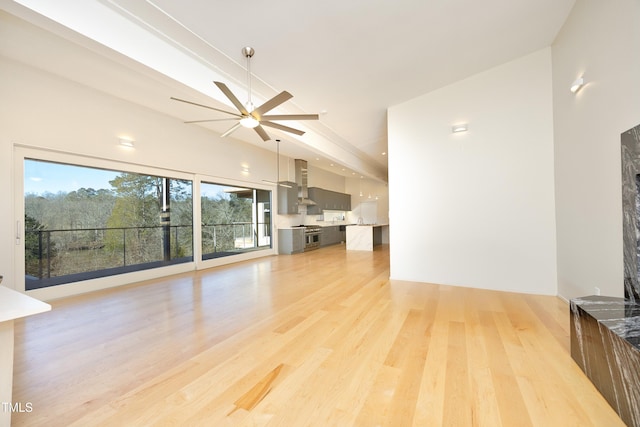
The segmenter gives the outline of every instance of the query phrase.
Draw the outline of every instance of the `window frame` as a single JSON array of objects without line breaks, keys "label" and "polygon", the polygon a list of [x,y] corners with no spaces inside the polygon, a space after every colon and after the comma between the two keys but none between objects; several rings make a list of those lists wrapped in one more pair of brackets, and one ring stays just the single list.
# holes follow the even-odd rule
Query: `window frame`
[{"label": "window frame", "polygon": [[[194,256],[197,270],[215,267],[228,264],[277,254],[276,245],[274,209],[273,205],[276,195],[275,185],[270,184],[235,180],[216,176],[196,174],[194,180],[194,188],[198,189],[194,193],[194,198],[193,202],[194,210]],[[202,250],[201,227],[202,222],[201,209],[201,192],[200,190],[202,183],[236,187],[243,187],[269,191],[271,195],[271,222],[270,226],[271,232],[271,247],[253,251],[245,252],[234,255],[204,260],[202,258]],[[195,194],[197,191],[197,199]]]},{"label": "window frame", "polygon": [[[13,173],[14,203],[13,222],[18,240],[14,246],[14,274],[17,279],[14,285],[16,290],[42,300],[49,300],[133,283],[201,269],[214,267],[276,254],[275,243],[276,236],[272,236],[272,244],[270,249],[259,250],[226,257],[202,261],[200,184],[204,182],[214,182],[224,185],[247,187],[270,191],[273,205],[275,194],[275,186],[247,181],[242,181],[220,177],[187,172],[95,157],[37,148],[15,144],[13,154],[14,175]],[[25,265],[24,222],[25,207],[24,200],[24,159],[30,159],[134,173],[188,180],[192,182],[193,254],[193,261],[92,279],[25,291]],[[273,234],[275,219],[271,216],[271,229]]]},{"label": "window frame", "polygon": [[[237,242],[234,241],[233,248],[223,248],[218,252],[215,246],[213,252],[204,253],[204,241],[202,258],[210,259],[221,257],[233,256],[252,251],[270,249],[273,242],[271,237],[271,220],[270,216],[272,209],[271,191],[258,189],[248,186],[236,187],[238,186],[231,187],[227,185],[222,185],[218,183],[202,181],[200,185],[201,193],[201,203],[204,198],[202,189],[206,186],[214,187],[218,191],[217,196],[226,189],[233,189],[238,190],[235,192],[251,193],[250,228],[249,233],[251,236],[250,241],[253,246],[240,248],[236,247]],[[212,230],[216,236],[216,226],[224,234],[224,227],[231,226],[234,236],[238,223],[228,224],[205,224],[204,220],[200,222],[202,226],[213,227]],[[259,193],[266,193],[268,200],[266,203],[268,209],[261,209],[261,203]],[[264,231],[269,231],[268,239],[268,245],[260,245],[260,240],[265,237]],[[246,222],[243,222],[242,227],[243,243],[247,244],[244,240]],[[267,215],[269,223],[260,222],[259,219]],[[203,228],[201,236],[204,239],[205,230]],[[242,196],[241,200],[246,200],[250,198]],[[210,212],[201,212],[201,214],[210,213],[215,213],[214,211]],[[207,194],[212,190],[208,187]],[[231,200],[231,193],[228,199]]]}]

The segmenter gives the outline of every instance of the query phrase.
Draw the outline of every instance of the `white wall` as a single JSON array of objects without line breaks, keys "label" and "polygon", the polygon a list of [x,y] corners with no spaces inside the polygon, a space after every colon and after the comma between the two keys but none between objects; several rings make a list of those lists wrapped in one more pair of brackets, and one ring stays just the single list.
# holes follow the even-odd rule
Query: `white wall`
[{"label": "white wall", "polygon": [[[620,133],[640,123],[640,5],[639,0],[578,0],[568,19],[553,45],[553,81],[558,261],[558,293],[568,299],[575,297],[594,294],[597,286],[604,295],[623,296],[622,214]],[[588,84],[574,96],[568,90],[572,81],[583,73]]]},{"label": "white wall", "polygon": [[[22,279],[15,276],[14,262],[21,262],[15,254],[15,221],[21,219],[19,201],[22,197],[22,183],[12,161],[15,145],[39,148],[44,153],[51,151],[73,154],[80,161],[111,161],[130,169],[179,171],[193,176],[206,176],[215,181],[275,190],[275,185],[263,184],[262,179],[272,180],[275,173],[276,158],[274,153],[249,144],[227,139],[223,140],[213,133],[151,110],[105,94],[65,79],[0,56],[0,187],[0,193],[4,195],[0,225],[0,273],[6,277],[3,284],[20,289],[17,283]],[[117,144],[118,136],[125,134],[137,140],[135,150],[124,150]],[[110,283],[140,280],[156,273],[150,270],[129,278],[108,279]],[[83,289],[90,290],[104,286],[99,281]],[[77,285],[64,285],[55,288],[75,287],[82,291]],[[250,172],[242,172],[246,166]]]},{"label": "white wall", "polygon": [[357,223],[360,218],[365,223],[385,224],[389,222],[389,189],[387,184],[379,181],[367,178],[349,178],[346,182],[347,192],[351,194],[352,210],[347,216],[347,223]]},{"label": "white wall", "polygon": [[[551,71],[551,50],[547,48],[389,109],[389,166],[391,277],[395,279],[541,294],[556,294],[556,270],[553,165],[553,141]],[[469,123],[469,132],[452,135],[450,126],[461,122]]]},{"label": "white wall", "polygon": [[326,170],[309,165],[308,168],[308,187],[319,187],[328,190],[344,193],[345,191],[345,177],[343,176],[332,173]]},{"label": "white wall", "polygon": [[[181,177],[271,189],[275,201],[277,186],[263,182],[276,180],[276,157],[274,152],[229,138],[222,139],[216,134],[194,125],[186,125],[179,120],[101,92],[67,79],[2,56],[0,51],[0,190],[5,196],[0,217],[0,272],[5,278],[2,284],[21,290],[20,273],[15,266],[22,262],[20,254],[16,255],[15,234],[16,221],[21,219],[22,182],[13,160],[15,147],[25,147],[55,156],[61,156],[70,163],[99,162],[101,167],[162,174],[172,170]],[[39,298],[48,299],[146,279],[194,268],[194,264],[175,266],[67,285],[29,292]],[[345,178],[318,168],[310,168],[309,185],[345,192]],[[277,252],[273,250],[254,252],[227,259],[219,259],[202,262],[200,266],[205,267],[239,260],[249,257],[264,256]],[[276,243],[277,228],[306,222],[305,215],[274,217]],[[280,179],[294,179],[293,160],[282,156],[280,160]],[[137,142],[134,150],[124,149],[117,144],[119,136],[130,136]]]}]

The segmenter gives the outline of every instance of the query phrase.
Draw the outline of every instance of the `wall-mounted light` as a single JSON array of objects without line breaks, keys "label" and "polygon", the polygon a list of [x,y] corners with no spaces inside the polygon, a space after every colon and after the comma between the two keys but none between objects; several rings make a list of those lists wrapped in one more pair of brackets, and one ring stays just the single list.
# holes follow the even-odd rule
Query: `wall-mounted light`
[{"label": "wall-mounted light", "polygon": [[459,124],[452,126],[452,133],[456,133],[465,132],[468,130],[468,124],[464,123],[465,124]]},{"label": "wall-mounted light", "polygon": [[584,80],[583,76],[580,76],[573,82],[570,88],[570,91],[573,93],[577,93],[584,85]]},{"label": "wall-mounted light", "polygon": [[119,138],[119,144],[124,147],[130,148],[134,148],[135,144],[135,141],[131,139],[127,138]]}]

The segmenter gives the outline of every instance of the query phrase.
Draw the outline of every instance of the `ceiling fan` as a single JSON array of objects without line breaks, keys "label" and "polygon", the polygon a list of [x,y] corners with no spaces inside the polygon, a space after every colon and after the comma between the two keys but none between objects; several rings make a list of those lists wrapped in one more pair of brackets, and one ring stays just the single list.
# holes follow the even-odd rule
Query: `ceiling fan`
[{"label": "ceiling fan", "polygon": [[220,136],[225,137],[229,135],[240,127],[253,128],[263,141],[267,141],[271,139],[262,126],[266,126],[270,127],[298,135],[302,135],[306,132],[271,121],[273,120],[279,121],[296,120],[319,120],[319,114],[275,114],[271,115],[265,114],[293,97],[289,92],[284,91],[270,99],[255,109],[251,100],[251,81],[250,60],[255,52],[253,48],[249,47],[243,47],[242,52],[247,59],[248,102],[243,105],[224,83],[215,81],[214,84],[218,87],[237,109],[239,113],[232,112],[201,104],[173,97],[171,99],[235,116],[231,118],[186,121],[185,123],[198,123],[218,121],[235,120],[238,122]]}]

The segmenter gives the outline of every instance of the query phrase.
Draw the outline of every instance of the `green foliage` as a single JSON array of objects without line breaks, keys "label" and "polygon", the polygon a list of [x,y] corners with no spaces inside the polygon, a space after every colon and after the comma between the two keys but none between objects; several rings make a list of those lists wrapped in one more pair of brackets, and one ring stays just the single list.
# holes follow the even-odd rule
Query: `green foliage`
[{"label": "green foliage", "polygon": [[122,173],[110,182],[116,194],[116,201],[110,216],[106,224],[108,228],[135,227],[155,226],[160,224],[160,218],[159,213],[161,208],[162,186],[162,178],[158,177],[142,175],[130,173]]},{"label": "green foliage", "polygon": [[104,189],[96,190],[89,188],[83,188],[69,193],[62,192],[54,193],[46,193],[42,195],[30,194],[25,194],[25,213],[51,230],[87,228],[97,228],[104,227],[107,219],[111,213],[115,200],[114,194],[109,190]]},{"label": "green foliage", "polygon": [[235,222],[252,222],[252,200],[244,198],[238,198],[236,194],[227,194],[220,192],[213,198],[203,197],[201,201],[202,209],[202,220],[204,224],[231,224]]},{"label": "green foliage", "polygon": [[[111,188],[96,189],[83,187],[75,191],[40,194],[25,194],[25,232],[25,244],[26,248],[25,263],[28,275],[38,276],[42,270],[45,278],[101,270],[111,268],[193,256],[193,190],[192,181],[122,172],[109,181]],[[215,197],[202,197],[202,244],[204,253],[231,251],[253,246],[255,230],[253,224],[253,190],[225,193],[222,185],[204,184],[219,190]],[[168,205],[163,199],[163,188],[166,184],[170,188]],[[165,254],[165,239],[168,234],[169,253]],[[38,231],[46,231],[44,240],[38,238]],[[75,173],[74,166],[69,165],[68,175]],[[163,222],[163,218],[169,218],[169,223]],[[163,215],[163,207],[169,208]]]},{"label": "green foliage", "polygon": [[32,217],[25,215],[25,233],[24,237],[25,241],[25,274],[36,277],[41,277],[41,262],[51,262],[56,256],[57,252],[55,242],[51,242],[46,231],[46,227]]},{"label": "green foliage", "polygon": [[171,206],[171,225],[192,225],[193,217],[193,196],[192,182],[187,180],[182,180],[172,179],[170,182]]},{"label": "green foliage", "polygon": [[[251,236],[251,229],[247,230],[247,226],[233,224],[252,223],[252,218],[253,200],[245,197],[239,197],[237,193],[225,193],[220,189],[214,197],[201,197],[202,223],[203,223],[202,232],[202,237],[203,253],[212,253],[217,252],[232,251],[236,249],[236,242],[235,240],[237,236],[247,235]],[[206,184],[215,187],[213,184]]]}]

